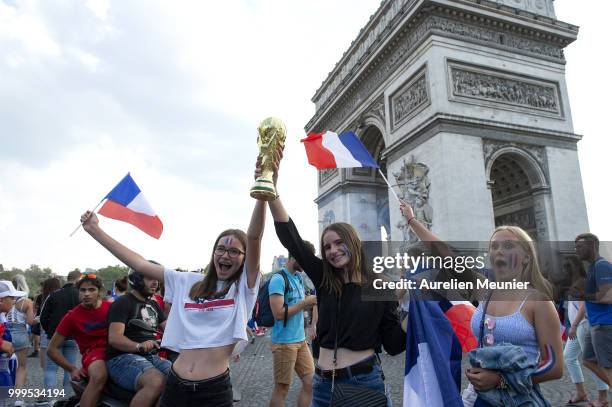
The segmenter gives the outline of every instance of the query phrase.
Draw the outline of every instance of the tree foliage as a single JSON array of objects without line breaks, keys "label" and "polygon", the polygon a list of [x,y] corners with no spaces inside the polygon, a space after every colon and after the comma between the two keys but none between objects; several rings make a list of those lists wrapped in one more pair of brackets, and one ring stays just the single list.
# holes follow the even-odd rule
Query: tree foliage
[{"label": "tree foliage", "polygon": [[113,285],[114,281],[123,277],[128,274],[129,268],[125,266],[116,265],[114,266],[108,266],[97,270],[97,274],[100,279],[102,279],[104,286],[106,290],[112,290]]}]

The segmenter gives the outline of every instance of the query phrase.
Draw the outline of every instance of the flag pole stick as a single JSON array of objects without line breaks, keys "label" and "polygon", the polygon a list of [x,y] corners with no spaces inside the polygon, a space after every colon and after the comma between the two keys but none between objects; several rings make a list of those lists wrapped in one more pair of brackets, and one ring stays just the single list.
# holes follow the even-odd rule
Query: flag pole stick
[{"label": "flag pole stick", "polygon": [[384,180],[387,184],[393,195],[399,204],[403,203],[401,201],[395,192],[387,179],[379,167],[378,170],[378,171],[383,178]]},{"label": "flag pole stick", "polygon": [[[82,223],[80,223],[73,231],[69,236],[70,237],[72,237],[79,229],[82,225]],[[94,209],[89,212],[94,213],[95,211],[100,205],[104,200],[104,197],[94,208]]]}]

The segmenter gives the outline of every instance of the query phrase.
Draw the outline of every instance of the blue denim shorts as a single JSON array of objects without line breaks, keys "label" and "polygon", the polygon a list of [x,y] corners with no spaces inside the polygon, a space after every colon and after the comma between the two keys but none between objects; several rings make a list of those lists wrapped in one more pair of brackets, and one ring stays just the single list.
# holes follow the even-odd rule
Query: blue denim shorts
[{"label": "blue denim shorts", "polygon": [[15,351],[21,350],[30,347],[28,333],[25,324],[12,323],[8,323],[7,327],[11,334],[12,339],[12,343]]},{"label": "blue denim shorts", "polygon": [[165,359],[162,359],[156,355],[141,355],[126,353],[117,356],[107,361],[108,374],[112,381],[123,388],[130,391],[136,391],[138,388],[138,381],[141,375],[147,370],[152,368],[156,368],[166,377],[170,370],[171,362]]}]

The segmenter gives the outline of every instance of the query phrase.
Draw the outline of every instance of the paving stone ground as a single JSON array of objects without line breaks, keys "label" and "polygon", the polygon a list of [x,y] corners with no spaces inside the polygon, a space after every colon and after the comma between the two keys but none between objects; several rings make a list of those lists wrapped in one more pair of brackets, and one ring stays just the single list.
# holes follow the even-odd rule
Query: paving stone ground
[{"label": "paving stone ground", "polygon": [[[258,407],[267,406],[272,389],[272,357],[269,345],[270,341],[268,336],[255,337],[255,342],[247,347],[238,363],[232,363],[231,370],[232,382],[234,387],[241,397],[241,401],[235,403],[235,407]],[[387,355],[382,355],[383,369],[387,378],[386,383],[389,387],[394,406],[402,406],[402,401],[404,366],[404,353],[394,357]],[[566,373],[561,380],[545,383],[541,386],[543,393],[553,406],[563,406],[574,388],[568,377]],[[37,359],[28,359],[28,388],[43,389],[43,375]],[[286,405],[295,406],[300,383],[296,377],[292,383]],[[585,373],[587,389],[592,397],[596,395],[593,383],[589,375]],[[463,387],[467,387],[467,383],[463,377]],[[463,368],[467,367],[465,358]],[[0,399],[0,407],[4,404]],[[27,405],[33,405],[30,400]],[[62,379],[58,375],[58,380]]]},{"label": "paving stone ground", "polygon": [[[240,391],[241,401],[234,406],[247,407],[256,407],[267,406],[273,386],[272,373],[272,357],[269,345],[269,336],[260,336],[242,353],[240,362],[232,365],[232,384]],[[405,354],[394,356],[383,354],[381,358],[386,379],[386,383],[390,388],[391,395],[394,406],[402,406],[404,368],[405,362]],[[541,386],[543,394],[555,407],[565,405],[574,387],[566,373],[563,378],[559,380],[545,383]],[[286,406],[296,406],[296,397],[299,391],[300,381],[296,376],[291,384]],[[594,385],[589,375],[585,373],[586,387],[592,397],[596,396]],[[462,381],[462,388],[466,387],[468,383],[463,376]],[[464,369],[469,366],[465,357],[462,365]]]}]

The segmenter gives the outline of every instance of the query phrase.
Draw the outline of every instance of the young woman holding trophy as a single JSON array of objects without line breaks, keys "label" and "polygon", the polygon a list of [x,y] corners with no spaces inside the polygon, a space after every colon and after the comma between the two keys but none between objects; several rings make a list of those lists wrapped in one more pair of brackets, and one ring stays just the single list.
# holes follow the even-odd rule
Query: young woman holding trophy
[{"label": "young woman holding trophy", "polygon": [[[374,278],[373,272],[367,269],[362,243],[353,227],[345,223],[334,223],[325,228],[321,237],[321,259],[317,257],[307,248],[279,198],[269,202],[278,238],[310,278],[316,289],[319,315],[317,330],[320,347],[320,352],[313,380],[313,397],[312,406],[329,406],[331,401],[348,403],[352,405],[390,405],[390,400],[385,397],[384,377],[377,354],[383,346],[389,354],[394,355],[405,351],[406,335],[402,329],[397,311],[398,303],[393,301],[362,301],[362,284]],[[346,398],[349,392],[358,396],[357,404]],[[275,184],[279,172],[276,165],[273,178]]]},{"label": "young woman holding trophy", "polygon": [[[161,345],[180,350],[180,354],[172,366],[160,402],[160,406],[232,406],[233,399],[228,366],[231,354],[237,354],[241,346],[247,343],[246,327],[257,297],[260,278],[260,249],[265,220],[266,200],[277,196],[274,191],[266,191],[271,183],[259,179],[251,194],[257,198],[247,233],[237,229],[224,230],[215,240],[206,274],[180,272],[149,262],[142,256],[116,241],[101,229],[96,215],[88,211],[80,217],[85,231],[126,265],[150,278],[156,279],[165,283],[166,296],[173,305],[170,312]],[[277,166],[285,136],[285,127],[278,119],[268,118],[258,127],[260,154],[256,168],[257,173],[271,173],[270,167]],[[140,344],[134,343],[134,349],[140,350]]]}]

